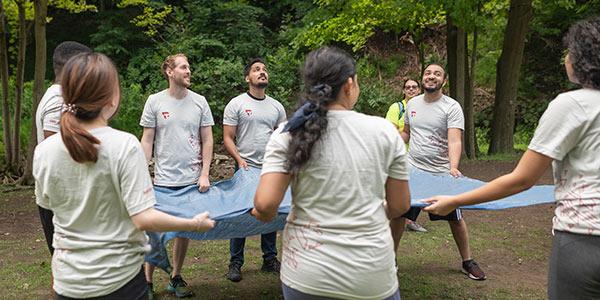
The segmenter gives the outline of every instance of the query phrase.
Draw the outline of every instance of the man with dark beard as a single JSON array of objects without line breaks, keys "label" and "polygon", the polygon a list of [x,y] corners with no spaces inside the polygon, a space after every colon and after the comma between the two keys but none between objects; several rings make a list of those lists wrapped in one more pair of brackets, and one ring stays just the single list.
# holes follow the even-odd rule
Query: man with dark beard
[{"label": "man with dark beard", "polygon": [[[409,143],[409,156],[408,161],[411,167],[437,175],[449,174],[455,177],[463,176],[458,169],[462,150],[462,132],[464,128],[464,118],[460,103],[442,93],[442,87],[446,83],[447,75],[443,67],[437,64],[429,64],[423,73],[422,82],[424,93],[411,99],[407,105],[404,130],[401,134],[405,142]],[[462,271],[474,280],[485,280],[486,276],[476,262],[472,259],[469,244],[467,225],[462,217],[460,209],[456,210],[445,216],[429,214],[430,220],[447,220],[462,259]],[[416,220],[420,211],[420,208],[413,207],[402,217],[391,221],[392,231],[396,246],[399,242],[403,232],[406,219]]]},{"label": "man with dark beard", "polygon": [[[265,94],[269,78],[265,62],[259,58],[254,58],[245,66],[244,71],[245,80],[249,86],[249,90],[232,99],[227,105],[224,111],[223,122],[223,137],[224,145],[229,154],[235,159],[237,167],[246,170],[250,167],[262,168],[266,145],[272,133],[280,123],[286,120],[285,110],[281,103]],[[277,259],[276,238],[276,232],[261,234],[261,247],[263,254],[263,264],[261,270],[267,272],[279,272],[280,264]],[[236,282],[242,280],[241,269],[244,262],[244,254],[245,238],[235,238],[230,240],[230,261],[227,279]]]}]

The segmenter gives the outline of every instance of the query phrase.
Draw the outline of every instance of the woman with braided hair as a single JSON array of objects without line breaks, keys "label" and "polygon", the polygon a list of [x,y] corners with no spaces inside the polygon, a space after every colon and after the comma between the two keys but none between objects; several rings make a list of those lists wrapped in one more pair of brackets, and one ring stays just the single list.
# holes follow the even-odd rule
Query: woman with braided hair
[{"label": "woman with braided hair", "polygon": [[533,186],[551,164],[554,172],[556,208],[553,223],[553,243],[549,261],[548,284],[548,296],[549,300],[568,299],[600,299],[600,161],[598,157],[600,144],[600,18],[581,21],[572,26],[564,39],[568,52],[564,63],[568,79],[583,88],[560,94],[551,102],[541,118],[528,148],[513,171],[492,181],[481,188],[455,196],[437,196],[425,201],[432,204],[423,210],[440,215],[446,214],[460,206],[491,201],[521,192]]},{"label": "woman with braided hair", "polygon": [[147,287],[141,267],[144,259],[144,253],[150,250],[148,239],[142,230],[159,231],[205,231],[214,227],[214,221],[209,218],[207,213],[200,214],[189,220],[168,215],[154,209],[155,200],[151,181],[141,146],[135,136],[109,127],[107,121],[116,114],[120,101],[118,74],[110,59],[104,55],[96,53],[84,53],[71,58],[62,69],[61,83],[64,106],[60,121],[60,133],[47,138],[36,147],[33,161],[36,201],[38,205],[54,212],[54,223],[52,271],[56,299],[147,299]]},{"label": "woman with braided hair", "polygon": [[300,106],[291,119],[274,132],[267,146],[261,177],[254,201],[253,215],[262,221],[272,220],[288,186],[292,188],[292,206],[283,235],[281,278],[284,299],[400,299],[397,277],[394,264],[394,251],[388,218],[400,217],[409,207],[408,173],[405,146],[393,125],[384,119],[351,111],[360,93],[354,60],[344,51],[330,47],[323,47],[308,54],[303,67],[304,93],[300,100]]}]

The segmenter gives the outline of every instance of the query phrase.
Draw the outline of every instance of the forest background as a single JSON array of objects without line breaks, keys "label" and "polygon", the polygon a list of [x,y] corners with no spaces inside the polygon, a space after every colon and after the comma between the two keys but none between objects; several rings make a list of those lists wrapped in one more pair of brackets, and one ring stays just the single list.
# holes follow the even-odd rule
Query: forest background
[{"label": "forest background", "polygon": [[182,52],[188,56],[192,69],[192,89],[206,97],[215,118],[214,136],[217,142],[221,142],[222,111],[229,100],[247,89],[242,72],[245,62],[252,57],[264,57],[271,77],[267,93],[281,102],[289,113],[295,109],[301,88],[299,69],[306,53],[322,45],[334,45],[349,51],[357,59],[361,95],[355,110],[383,117],[390,105],[402,99],[402,83],[407,78],[419,79],[424,66],[434,62],[444,64],[450,76],[445,92],[461,102],[466,117],[465,154],[469,157],[511,154],[525,149],[546,106],[557,94],[577,87],[567,81],[562,62],[565,54],[562,38],[570,25],[579,20],[600,14],[600,0],[585,1],[567,0],[405,0],[322,0],[308,1],[286,0],[253,1],[161,0],[82,1],[68,0],[0,0],[0,71],[1,87],[0,184],[31,184],[31,159],[35,141],[35,109],[41,97],[54,78],[51,59],[54,47],[65,40],[78,41],[112,58],[120,72],[122,100],[119,115],[111,122],[111,126],[140,136],[139,119],[147,96],[165,88],[167,84],[159,68],[167,55]]}]

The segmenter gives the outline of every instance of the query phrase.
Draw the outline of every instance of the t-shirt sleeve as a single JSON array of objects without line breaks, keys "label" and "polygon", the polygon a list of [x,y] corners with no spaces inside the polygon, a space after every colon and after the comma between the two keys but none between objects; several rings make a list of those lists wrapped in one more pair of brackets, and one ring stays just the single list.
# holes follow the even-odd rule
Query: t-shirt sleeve
[{"label": "t-shirt sleeve", "polygon": [[49,101],[47,105],[43,108],[44,110],[41,115],[42,117],[42,130],[46,131],[55,132],[60,132],[60,122],[62,107],[62,97],[56,96]]},{"label": "t-shirt sleeve", "polygon": [[400,180],[409,180],[409,172],[407,162],[407,155],[406,146],[402,139],[396,130],[390,133],[388,129],[386,135],[391,143],[391,163],[388,172],[388,177]]},{"label": "t-shirt sleeve", "polygon": [[[35,192],[36,204],[44,208],[49,209],[49,205],[48,198],[44,196],[43,189],[43,185],[41,177],[42,176],[41,172],[39,155],[38,151],[35,151],[34,154],[32,168],[32,173],[35,180]],[[36,150],[40,148],[38,147]]]},{"label": "t-shirt sleeve", "polygon": [[411,102],[409,101],[406,106],[405,108],[405,112],[403,117],[405,126],[408,125],[410,126],[410,119],[409,119],[411,114],[410,111],[412,108]]},{"label": "t-shirt sleeve", "polygon": [[277,108],[278,106],[279,116],[277,122],[278,125],[286,121],[287,119],[286,113],[284,108],[282,104],[280,103],[279,102]]},{"label": "t-shirt sleeve", "polygon": [[223,117],[223,123],[224,125],[237,126],[238,124],[239,119],[238,114],[239,108],[236,104],[234,100],[231,100],[226,106],[224,110]]},{"label": "t-shirt sleeve", "polygon": [[399,122],[400,116],[400,111],[396,102],[389,107],[389,108],[386,114],[385,119],[389,121],[397,126],[400,126]]},{"label": "t-shirt sleeve", "polygon": [[214,121],[212,113],[207,101],[203,96],[202,101],[203,102],[202,109],[202,118],[200,126],[203,127],[209,126],[213,126],[214,125]]},{"label": "t-shirt sleeve", "polygon": [[448,129],[453,128],[457,128],[463,130],[464,130],[464,115],[461,106],[456,102],[455,104],[451,106],[448,112],[447,124],[448,128]]},{"label": "t-shirt sleeve", "polygon": [[574,99],[567,95],[559,95],[556,99],[552,101],[540,119],[538,126],[528,147],[529,149],[557,160],[562,160],[577,144],[583,133],[586,122],[586,112]]},{"label": "t-shirt sleeve", "polygon": [[148,128],[155,128],[156,126],[156,116],[155,109],[153,106],[154,101],[152,100],[152,96],[150,96],[147,100],[144,106],[144,107],[140,121],[140,126]]},{"label": "t-shirt sleeve", "polygon": [[121,192],[121,197],[130,216],[137,214],[153,206],[156,202],[152,183],[143,151],[139,142],[132,136],[128,145],[131,145],[124,151],[124,155],[119,159],[120,163],[118,170],[119,174],[119,181]]},{"label": "t-shirt sleeve", "polygon": [[287,151],[289,146],[290,138],[289,133],[281,133],[282,130],[285,124],[280,124],[279,128],[272,134],[266,147],[262,169],[261,174],[272,173],[288,173],[287,164]]}]

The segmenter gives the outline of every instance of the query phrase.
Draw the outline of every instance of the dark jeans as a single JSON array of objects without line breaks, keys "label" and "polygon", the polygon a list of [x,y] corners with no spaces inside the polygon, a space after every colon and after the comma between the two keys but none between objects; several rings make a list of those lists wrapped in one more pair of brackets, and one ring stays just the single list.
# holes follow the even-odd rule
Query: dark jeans
[{"label": "dark jeans", "polygon": [[53,221],[53,212],[38,205],[38,209],[41,223],[46,241],[49,251],[52,256],[54,252],[54,249],[52,245],[53,241],[54,228]]},{"label": "dark jeans", "polygon": [[[115,291],[107,295],[96,297],[90,298],[86,299],[93,300],[144,300],[148,299],[147,290],[148,286],[146,282],[143,268],[141,268],[139,273],[122,287]],[[60,295],[55,292],[55,299],[60,300],[74,300],[77,298],[72,298]]]},{"label": "dark jeans", "polygon": [[[261,247],[263,254],[263,260],[266,260],[274,258],[277,256],[276,242],[277,232],[270,232],[272,233],[262,234],[261,237]],[[235,238],[230,240],[230,263],[235,263],[241,266],[244,262],[244,250],[246,238]]]}]

